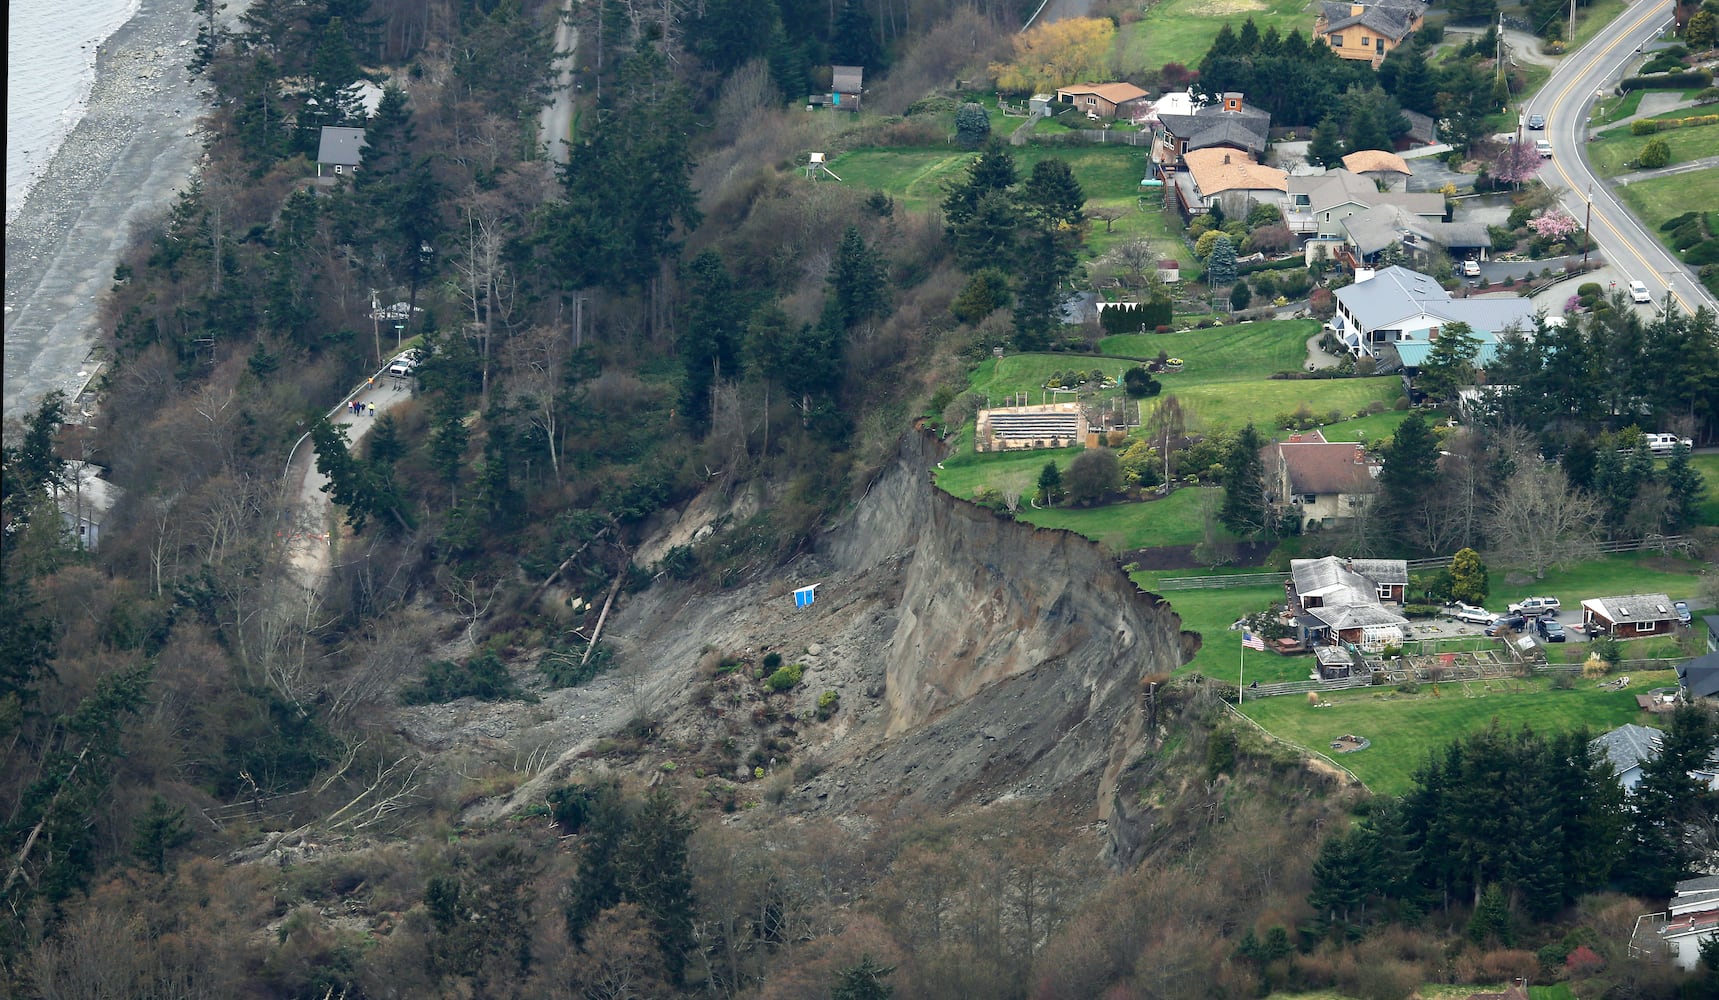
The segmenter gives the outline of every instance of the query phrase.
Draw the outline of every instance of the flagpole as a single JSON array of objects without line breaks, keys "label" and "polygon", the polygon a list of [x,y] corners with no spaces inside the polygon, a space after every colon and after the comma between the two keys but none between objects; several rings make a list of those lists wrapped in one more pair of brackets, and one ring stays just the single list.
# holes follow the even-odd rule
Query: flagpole
[{"label": "flagpole", "polygon": [[1244,642],[1241,651],[1241,656],[1240,667],[1238,670],[1238,697],[1237,702],[1238,714],[1241,710],[1243,695],[1243,683],[1245,672],[1245,652],[1246,646]]}]

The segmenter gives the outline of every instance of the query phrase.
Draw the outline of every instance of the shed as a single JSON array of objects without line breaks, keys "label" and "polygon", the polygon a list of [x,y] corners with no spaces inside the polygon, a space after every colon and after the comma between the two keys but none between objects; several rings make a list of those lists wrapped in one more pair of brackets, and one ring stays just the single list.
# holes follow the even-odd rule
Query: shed
[{"label": "shed", "polygon": [[1639,594],[1589,599],[1582,602],[1584,628],[1591,634],[1607,634],[1617,638],[1629,638],[1650,635],[1671,633],[1677,627],[1678,617],[1670,598],[1664,594]]},{"label": "shed", "polygon": [[66,530],[74,535],[81,546],[93,550],[99,546],[102,528],[111,510],[123,495],[125,491],[100,476],[101,468],[83,461],[66,462],[63,472],[63,484],[54,489],[54,498]]},{"label": "shed", "polygon": [[858,112],[860,108],[863,91],[863,66],[832,66],[832,85],[831,104],[840,109]]}]

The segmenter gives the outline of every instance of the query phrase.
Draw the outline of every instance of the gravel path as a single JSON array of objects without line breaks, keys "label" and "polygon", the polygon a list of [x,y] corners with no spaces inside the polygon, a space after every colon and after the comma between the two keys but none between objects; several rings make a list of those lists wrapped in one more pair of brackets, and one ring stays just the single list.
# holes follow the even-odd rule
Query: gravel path
[{"label": "gravel path", "polygon": [[195,32],[191,3],[150,0],[101,47],[88,113],[67,138],[7,230],[4,335],[4,414],[9,417],[29,412],[46,393],[57,388],[74,397],[87,378],[83,375],[97,339],[96,312],[99,298],[109,289],[113,267],[134,226],[168,207],[190,177],[201,150],[195,122],[205,105],[204,86],[185,70]]}]

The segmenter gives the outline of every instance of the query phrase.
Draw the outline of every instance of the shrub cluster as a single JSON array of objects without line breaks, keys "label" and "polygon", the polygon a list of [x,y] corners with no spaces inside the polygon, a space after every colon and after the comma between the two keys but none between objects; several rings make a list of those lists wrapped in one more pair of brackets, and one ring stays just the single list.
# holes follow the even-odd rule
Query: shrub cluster
[{"label": "shrub cluster", "polygon": [[1719,113],[1672,119],[1639,119],[1630,125],[1631,135],[1646,135],[1668,130],[1719,124]]},{"label": "shrub cluster", "polygon": [[767,687],[773,692],[781,692],[789,690],[798,685],[803,677],[804,665],[799,663],[793,663],[781,667],[771,674],[766,681]]},{"label": "shrub cluster", "polygon": [[1669,73],[1660,75],[1630,77],[1623,80],[1618,87],[1621,92],[1649,89],[1696,89],[1705,88],[1712,84],[1713,77],[1711,72],[1704,70]]},{"label": "shrub cluster", "polygon": [[1106,334],[1116,334],[1138,332],[1168,326],[1173,318],[1173,303],[1167,298],[1156,297],[1144,303],[1123,303],[1105,308],[1100,314],[1100,325]]}]

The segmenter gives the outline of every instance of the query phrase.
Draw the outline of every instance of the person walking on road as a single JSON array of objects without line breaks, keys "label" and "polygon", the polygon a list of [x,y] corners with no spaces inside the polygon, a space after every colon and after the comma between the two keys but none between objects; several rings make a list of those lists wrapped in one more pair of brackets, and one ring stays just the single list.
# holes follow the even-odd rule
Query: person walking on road
[{"label": "person walking on road", "polygon": [[373,418],[376,414],[376,406],[374,402],[368,403],[368,415]]}]

